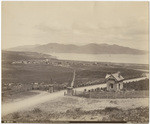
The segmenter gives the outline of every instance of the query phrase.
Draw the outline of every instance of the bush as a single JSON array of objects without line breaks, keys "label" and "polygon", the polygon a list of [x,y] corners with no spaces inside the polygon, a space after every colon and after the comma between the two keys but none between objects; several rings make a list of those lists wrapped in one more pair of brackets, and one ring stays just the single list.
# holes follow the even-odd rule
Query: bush
[{"label": "bush", "polygon": [[20,114],[17,112],[16,112],[12,115],[13,119],[17,119],[20,118]]},{"label": "bush", "polygon": [[33,112],[36,113],[40,113],[42,111],[38,108],[34,108]]},{"label": "bush", "polygon": [[81,108],[75,108],[76,113],[77,112],[81,111]]},{"label": "bush", "polygon": [[103,110],[106,112],[118,111],[121,110],[116,107],[107,107]]}]

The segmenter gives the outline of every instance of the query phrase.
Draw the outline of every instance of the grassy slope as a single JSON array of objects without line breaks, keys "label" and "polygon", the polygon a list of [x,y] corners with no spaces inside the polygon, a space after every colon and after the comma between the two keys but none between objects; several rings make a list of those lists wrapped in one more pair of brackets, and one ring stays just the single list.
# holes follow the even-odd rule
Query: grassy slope
[{"label": "grassy slope", "polygon": [[15,51],[17,52],[13,51],[2,51],[2,61],[5,62],[7,61],[8,62],[22,60],[24,60],[37,59],[35,60],[47,58],[53,58],[51,57],[53,56],[44,54],[33,52],[19,52]]},{"label": "grassy slope", "polygon": [[104,100],[98,99],[89,99],[74,97],[65,97],[57,99],[35,106],[34,108],[29,108],[28,110],[10,114],[6,116],[3,117],[2,120],[10,120],[18,122],[33,122],[35,123],[42,122],[63,121],[105,121],[103,122],[112,121],[117,121],[138,122],[148,122],[148,99],[141,99],[143,98],[137,99],[114,99],[116,100],[110,99],[102,99]]},{"label": "grassy slope", "polygon": [[[43,60],[46,58],[50,58],[52,61],[55,60],[50,57],[52,56],[37,53],[25,52],[8,52],[4,51],[2,55],[2,61],[3,59],[2,66],[2,81],[5,82],[10,82],[23,83],[40,82],[46,82],[53,83],[56,82],[63,83],[62,80],[65,82],[69,82],[71,80],[72,76],[71,72],[74,72],[70,69],[69,69],[61,67],[55,67],[50,65],[36,64],[26,64],[28,65],[22,64],[11,64],[11,62],[21,60]],[[55,61],[57,61],[56,59]],[[53,82],[52,81],[53,79]]]},{"label": "grassy slope", "polygon": [[[4,67],[3,66],[2,75],[3,73],[2,78],[3,82],[12,82],[23,83],[40,82],[45,82],[50,83],[56,82],[61,83],[66,82],[70,82],[72,78],[72,70],[70,69],[65,68],[61,67],[56,67],[48,65],[8,65]],[[54,82],[51,82],[51,77],[53,81]]]},{"label": "grassy slope", "polygon": [[[18,52],[2,51],[2,80],[4,83],[7,82],[24,83],[39,82],[43,82],[52,83],[56,82],[56,84],[68,84],[72,81],[73,70],[69,68],[57,66],[42,64],[11,64],[11,62],[19,60],[44,60],[45,58],[49,58],[51,62],[52,61],[58,61],[60,60],[53,59],[48,55],[31,52]],[[124,78],[128,78],[139,77],[142,73],[142,72],[125,68],[125,66],[121,65],[111,64],[101,63],[98,65],[92,65],[94,64],[88,65],[78,65],[76,61],[67,61],[70,63],[74,63],[70,66],[76,69],[76,74],[75,85],[81,84],[90,81],[96,80],[98,79],[100,84],[104,79],[105,75],[108,73],[113,73],[119,71],[121,72]],[[87,62],[83,62],[81,63],[85,63]]]}]

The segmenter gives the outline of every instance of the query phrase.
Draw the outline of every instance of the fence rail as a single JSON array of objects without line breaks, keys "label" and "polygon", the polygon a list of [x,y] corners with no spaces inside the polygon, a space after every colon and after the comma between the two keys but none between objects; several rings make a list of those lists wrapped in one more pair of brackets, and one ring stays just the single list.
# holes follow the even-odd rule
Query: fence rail
[{"label": "fence rail", "polygon": [[92,98],[105,99],[112,99],[123,98],[127,99],[125,98],[145,98],[149,96],[149,91],[147,90],[143,91],[127,91],[113,92],[109,92],[105,91],[101,92],[102,91],[96,92],[89,92],[75,91],[74,95],[76,96],[88,98]]}]

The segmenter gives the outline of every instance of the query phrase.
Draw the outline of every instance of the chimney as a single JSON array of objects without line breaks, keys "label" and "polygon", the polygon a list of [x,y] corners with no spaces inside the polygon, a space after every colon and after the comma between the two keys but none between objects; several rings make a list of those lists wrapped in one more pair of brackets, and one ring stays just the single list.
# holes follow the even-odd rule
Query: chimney
[{"label": "chimney", "polygon": [[118,77],[120,78],[120,74],[121,76],[120,71],[116,72],[118,73]]}]

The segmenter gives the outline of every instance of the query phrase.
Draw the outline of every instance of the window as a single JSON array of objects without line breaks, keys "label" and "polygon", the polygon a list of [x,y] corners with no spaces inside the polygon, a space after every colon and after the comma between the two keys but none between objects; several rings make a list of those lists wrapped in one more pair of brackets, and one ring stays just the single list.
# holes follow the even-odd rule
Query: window
[{"label": "window", "polygon": [[119,85],[119,90],[120,88],[120,83]]},{"label": "window", "polygon": [[110,84],[110,88],[113,88],[113,84]]}]

